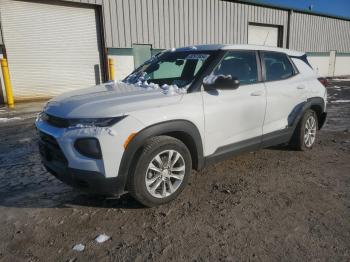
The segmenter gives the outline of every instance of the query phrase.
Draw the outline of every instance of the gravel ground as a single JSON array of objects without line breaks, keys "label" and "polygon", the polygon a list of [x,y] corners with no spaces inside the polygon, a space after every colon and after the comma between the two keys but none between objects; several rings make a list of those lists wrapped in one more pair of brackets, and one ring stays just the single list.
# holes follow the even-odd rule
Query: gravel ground
[{"label": "gravel ground", "polygon": [[[189,260],[194,261],[238,261],[242,260],[271,261],[350,261],[350,81],[334,81],[329,89],[329,118],[326,126],[319,134],[317,144],[311,152],[296,152],[284,147],[277,147],[244,154],[209,167],[200,172],[193,172],[188,186],[177,200],[167,205],[151,209],[143,208],[127,196],[117,199],[105,199],[91,196],[75,191],[49,175],[40,164],[36,142],[37,138],[33,123],[33,113],[6,123],[0,123],[0,261],[173,261]],[[95,237],[104,233],[112,238],[103,243],[96,243]],[[80,243],[86,245],[83,252],[73,251],[73,246]],[[10,115],[0,108],[0,120]],[[9,117],[22,117],[20,112]]]}]

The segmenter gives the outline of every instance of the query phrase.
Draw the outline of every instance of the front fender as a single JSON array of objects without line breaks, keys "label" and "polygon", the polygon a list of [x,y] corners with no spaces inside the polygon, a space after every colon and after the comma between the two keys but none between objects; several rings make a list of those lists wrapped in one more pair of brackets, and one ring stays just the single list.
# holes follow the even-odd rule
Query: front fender
[{"label": "front fender", "polygon": [[191,137],[196,147],[188,150],[193,150],[196,155],[197,159],[197,170],[204,166],[203,147],[202,139],[198,129],[192,122],[185,120],[173,120],[169,121],[158,123],[145,128],[137,133],[132,140],[128,145],[122,157],[121,162],[118,173],[119,183],[118,188],[125,187],[130,171],[134,164],[137,159],[140,150],[147,140],[152,137],[166,134],[170,134],[173,132],[182,132],[186,134]]}]

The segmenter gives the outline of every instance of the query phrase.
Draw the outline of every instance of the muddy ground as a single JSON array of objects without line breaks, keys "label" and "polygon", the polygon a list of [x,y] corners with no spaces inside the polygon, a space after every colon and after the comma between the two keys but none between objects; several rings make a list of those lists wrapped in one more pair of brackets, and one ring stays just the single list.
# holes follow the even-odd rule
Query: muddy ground
[{"label": "muddy ground", "polygon": [[[284,147],[277,147],[241,155],[192,174],[190,183],[177,200],[167,205],[151,209],[143,208],[127,196],[117,199],[103,199],[82,194],[61,183],[45,171],[40,163],[36,143],[37,139],[33,123],[33,114],[25,114],[23,118],[0,124],[0,261],[179,261],[183,260],[192,261],[282,261],[350,261],[350,82],[334,81],[329,89],[329,119],[325,128],[320,132],[316,146],[311,152],[296,152]],[[98,245],[93,239],[104,232],[112,238]],[[73,246],[80,243],[86,246],[82,253],[72,250]],[[0,119],[9,115],[4,110],[0,110]]]}]

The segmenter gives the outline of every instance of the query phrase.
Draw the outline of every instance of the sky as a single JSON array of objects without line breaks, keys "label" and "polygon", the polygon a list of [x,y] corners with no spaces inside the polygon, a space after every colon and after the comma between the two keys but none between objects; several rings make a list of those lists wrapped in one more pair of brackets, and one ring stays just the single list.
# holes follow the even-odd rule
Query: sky
[{"label": "sky", "polygon": [[311,11],[324,13],[330,15],[340,16],[350,18],[350,0],[255,0],[255,2],[260,2],[279,6],[288,7],[299,9],[307,10],[311,4],[313,7]]}]

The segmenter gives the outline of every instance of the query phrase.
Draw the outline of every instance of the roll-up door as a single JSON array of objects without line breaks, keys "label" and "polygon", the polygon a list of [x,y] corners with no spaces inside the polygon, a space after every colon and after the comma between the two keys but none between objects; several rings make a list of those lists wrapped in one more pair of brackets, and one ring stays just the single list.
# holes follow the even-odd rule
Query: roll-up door
[{"label": "roll-up door", "polygon": [[260,45],[273,46],[277,47],[279,44],[279,30],[278,26],[271,26],[253,25],[249,25],[248,28],[248,44]]},{"label": "roll-up door", "polygon": [[6,49],[14,95],[16,100],[46,97],[51,97],[67,91],[88,87],[97,84],[101,81],[101,54],[100,29],[97,9],[89,5],[73,4],[57,1],[34,1],[0,0],[0,14],[4,44]]}]

